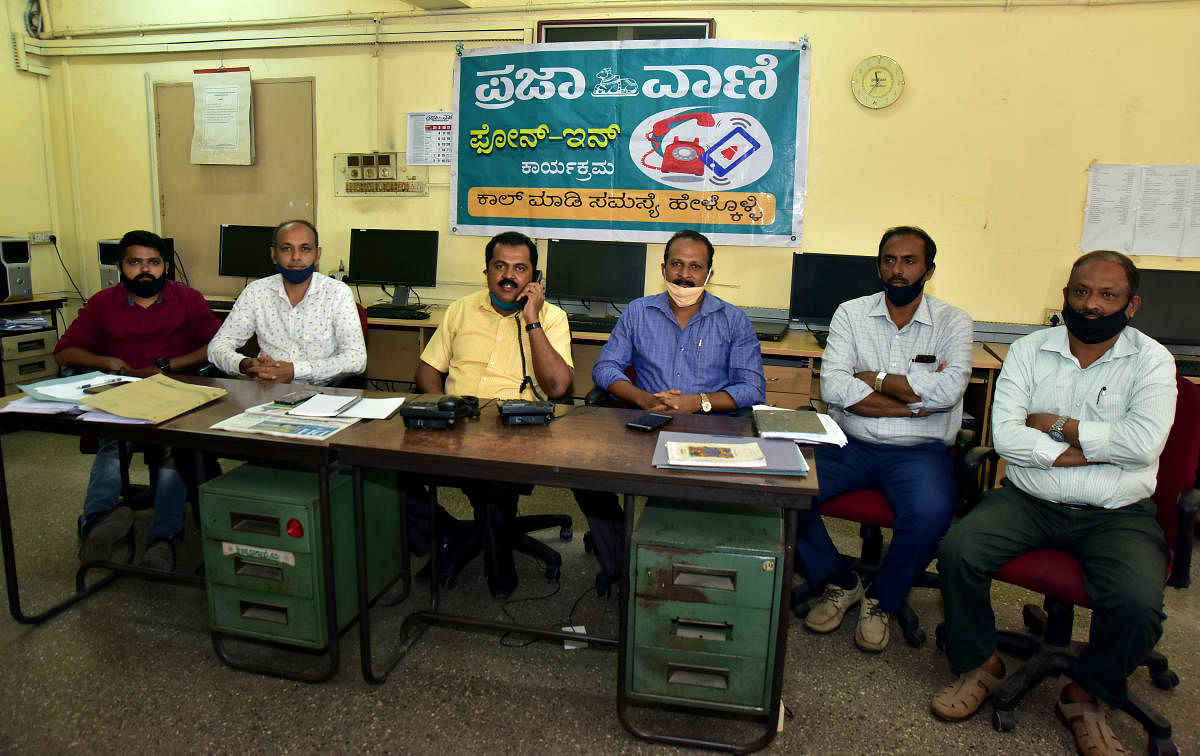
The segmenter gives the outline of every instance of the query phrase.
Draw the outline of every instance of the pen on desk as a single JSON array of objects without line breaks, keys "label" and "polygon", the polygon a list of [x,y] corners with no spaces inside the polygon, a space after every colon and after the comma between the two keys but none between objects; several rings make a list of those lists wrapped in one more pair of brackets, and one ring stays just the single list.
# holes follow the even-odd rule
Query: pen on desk
[{"label": "pen on desk", "polygon": [[1097,396],[1096,403],[1098,405],[1104,393],[1106,392],[1107,388],[1105,385],[1099,391]]}]

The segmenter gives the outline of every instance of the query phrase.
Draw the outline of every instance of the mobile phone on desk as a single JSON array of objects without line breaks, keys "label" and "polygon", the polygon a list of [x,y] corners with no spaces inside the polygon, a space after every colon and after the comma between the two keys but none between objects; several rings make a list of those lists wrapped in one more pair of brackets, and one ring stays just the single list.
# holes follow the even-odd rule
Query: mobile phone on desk
[{"label": "mobile phone on desk", "polygon": [[670,422],[672,418],[670,414],[656,413],[648,413],[630,421],[626,424],[628,428],[643,431],[652,431]]}]

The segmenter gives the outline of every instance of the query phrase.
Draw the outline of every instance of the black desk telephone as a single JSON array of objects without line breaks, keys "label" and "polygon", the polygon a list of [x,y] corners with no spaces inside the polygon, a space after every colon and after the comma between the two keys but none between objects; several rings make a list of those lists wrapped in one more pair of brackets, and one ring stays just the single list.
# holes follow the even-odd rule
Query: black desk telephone
[{"label": "black desk telephone", "polygon": [[401,415],[407,428],[436,429],[447,429],[458,419],[464,417],[476,417],[480,415],[477,398],[472,396],[461,397],[448,395],[424,394],[404,404],[401,408]]}]

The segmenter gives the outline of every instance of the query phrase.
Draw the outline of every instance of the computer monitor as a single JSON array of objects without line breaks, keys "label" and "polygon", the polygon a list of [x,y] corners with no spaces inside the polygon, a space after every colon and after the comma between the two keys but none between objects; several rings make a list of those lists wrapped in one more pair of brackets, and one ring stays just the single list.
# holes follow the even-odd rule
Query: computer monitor
[{"label": "computer monitor", "polygon": [[1140,269],[1140,286],[1141,306],[1129,323],[1133,326],[1166,346],[1200,346],[1200,307],[1195,306],[1200,293],[1200,271]]},{"label": "computer monitor", "polygon": [[437,284],[438,230],[351,229],[348,278],[351,283],[395,286],[392,304],[407,305],[412,286],[433,287]]},{"label": "computer monitor", "polygon": [[605,303],[627,303],[644,295],[647,245],[643,243],[560,239],[549,239],[545,256],[546,296],[553,299],[577,300],[591,304],[594,315],[605,315]]},{"label": "computer monitor", "polygon": [[[120,244],[120,239],[103,239],[97,241],[99,268],[102,288],[110,287],[120,282],[120,264],[122,256]],[[163,258],[167,266],[166,277],[170,280],[177,280],[173,237],[163,237],[164,246]]]},{"label": "computer monitor", "polygon": [[804,324],[811,329],[815,326],[828,327],[835,311],[842,302],[880,291],[882,286],[877,270],[877,256],[802,253],[795,252],[793,259],[789,313],[790,320]]},{"label": "computer monitor", "polygon": [[270,247],[273,238],[274,226],[256,226],[221,224],[220,229],[219,258],[218,275],[243,278],[260,278],[275,274],[276,270],[270,254]]}]

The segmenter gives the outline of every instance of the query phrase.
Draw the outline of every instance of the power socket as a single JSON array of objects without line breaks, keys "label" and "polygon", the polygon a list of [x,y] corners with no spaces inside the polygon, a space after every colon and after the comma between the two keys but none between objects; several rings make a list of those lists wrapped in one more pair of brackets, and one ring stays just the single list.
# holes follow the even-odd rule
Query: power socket
[{"label": "power socket", "polygon": [[53,234],[53,231],[38,231],[36,232],[30,232],[29,236],[31,243],[38,244],[44,244],[52,242],[50,238]]},{"label": "power socket", "polygon": [[1063,322],[1061,311],[1057,309],[1046,308],[1045,312],[1044,321],[1044,325],[1054,326],[1061,325]]}]

